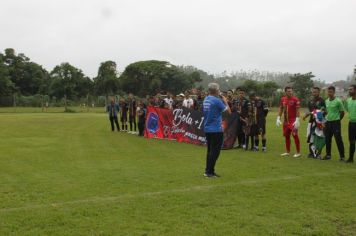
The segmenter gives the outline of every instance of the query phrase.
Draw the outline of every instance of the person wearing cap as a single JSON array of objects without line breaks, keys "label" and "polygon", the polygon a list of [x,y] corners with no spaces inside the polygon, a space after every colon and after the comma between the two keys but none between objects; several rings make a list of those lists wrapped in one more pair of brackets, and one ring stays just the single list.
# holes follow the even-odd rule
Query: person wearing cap
[{"label": "person wearing cap", "polygon": [[207,147],[206,166],[204,176],[209,178],[212,177],[219,177],[215,171],[215,165],[217,160],[218,160],[223,143],[222,115],[223,111],[224,112],[232,113],[228,105],[227,100],[224,96],[220,96],[219,85],[215,83],[208,84],[209,94],[205,99],[203,103],[204,126],[204,130],[206,137]]},{"label": "person wearing cap", "polygon": [[111,127],[112,131],[115,131],[114,122],[115,124],[118,132],[120,129],[118,121],[118,114],[120,109],[118,104],[115,103],[114,99],[112,99],[110,103],[107,107],[107,111],[109,115],[109,119],[111,124]]},{"label": "person wearing cap", "polygon": [[173,103],[173,109],[178,109],[182,108],[183,101],[184,97],[184,95],[182,92],[180,95],[179,93]]}]

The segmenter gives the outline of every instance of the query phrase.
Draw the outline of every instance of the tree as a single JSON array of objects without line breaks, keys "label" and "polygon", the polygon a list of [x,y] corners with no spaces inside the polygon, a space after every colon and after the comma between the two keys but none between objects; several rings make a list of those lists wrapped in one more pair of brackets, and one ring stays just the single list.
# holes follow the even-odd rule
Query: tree
[{"label": "tree", "polygon": [[33,95],[39,93],[44,93],[48,92],[49,78],[49,73],[41,66],[36,63],[30,61],[30,58],[26,57],[23,53],[16,54],[14,49],[9,48],[5,50],[5,55],[1,56],[3,57],[2,61],[4,62],[1,64],[7,67],[8,74],[17,91],[18,92],[23,95]]},{"label": "tree", "polygon": [[11,95],[11,94],[15,88],[15,85],[13,84],[9,75],[9,72],[4,60],[5,59],[4,55],[0,53],[0,96],[6,96]]},{"label": "tree", "polygon": [[106,62],[102,62],[98,70],[98,75],[94,79],[94,83],[95,91],[97,95],[104,95],[107,97],[110,95],[114,95],[119,89],[119,80],[117,76],[118,72],[117,71],[117,66],[115,62],[113,61],[104,61]]},{"label": "tree", "polygon": [[133,63],[127,66],[124,71],[120,77],[120,83],[124,91],[134,93],[140,96],[144,96],[148,94],[156,93],[159,91],[168,91],[174,93],[178,93],[190,88],[194,87],[194,83],[200,80],[200,76],[195,73],[188,74],[183,72],[180,68],[169,63],[170,62],[162,61],[151,60],[149,61],[141,61]]},{"label": "tree", "polygon": [[276,82],[272,81],[265,81],[267,82],[263,82],[261,86],[260,93],[259,95],[266,98],[270,98],[274,96],[275,95],[278,88],[280,88],[278,84]]},{"label": "tree", "polygon": [[256,94],[260,94],[261,86],[262,83],[254,80],[248,79],[250,80],[246,80],[243,84],[242,87],[248,92],[255,92]]},{"label": "tree", "polygon": [[86,96],[92,87],[92,81],[87,77],[84,74],[81,70],[75,67],[68,63],[63,63],[58,65],[52,70],[50,74],[51,74],[52,80],[50,88],[50,93],[52,96],[61,97],[65,96],[66,98],[73,99]]},{"label": "tree", "polygon": [[312,78],[315,77],[311,72],[308,73],[304,74],[297,73],[299,74],[294,74],[294,75],[290,77],[290,82],[292,83],[293,87],[294,90],[297,96],[302,100],[303,104],[305,104],[306,99],[310,94],[312,88],[314,84]]}]

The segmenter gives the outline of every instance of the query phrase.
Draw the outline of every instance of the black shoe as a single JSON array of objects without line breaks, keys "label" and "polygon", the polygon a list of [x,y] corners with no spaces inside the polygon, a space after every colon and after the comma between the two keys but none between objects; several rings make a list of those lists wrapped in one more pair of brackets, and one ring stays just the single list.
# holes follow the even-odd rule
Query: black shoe
[{"label": "black shoe", "polygon": [[214,174],[213,173],[214,177],[220,178],[221,176],[215,173]]},{"label": "black shoe", "polygon": [[353,163],[355,161],[353,159],[349,159],[345,162],[348,163]]},{"label": "black shoe", "polygon": [[345,158],[343,157],[339,159],[339,162],[345,162]]},{"label": "black shoe", "polygon": [[308,156],[306,157],[311,158],[315,158],[313,154],[308,154]]},{"label": "black shoe", "polygon": [[331,156],[327,155],[321,160],[331,160]]}]

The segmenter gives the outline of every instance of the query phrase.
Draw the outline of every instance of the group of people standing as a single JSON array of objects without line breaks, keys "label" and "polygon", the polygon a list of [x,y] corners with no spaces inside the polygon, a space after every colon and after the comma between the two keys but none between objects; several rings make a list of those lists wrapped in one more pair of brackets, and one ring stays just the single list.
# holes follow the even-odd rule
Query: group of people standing
[{"label": "group of people standing", "polygon": [[[144,135],[145,124],[146,114],[147,112],[145,104],[141,101],[137,102],[133,94],[130,93],[127,100],[123,98],[119,99],[119,103],[116,103],[114,99],[112,99],[109,105],[108,104],[106,110],[108,113],[112,131],[115,131],[115,125],[117,130],[118,131],[127,132],[131,134],[137,134],[140,136]],[[119,123],[119,117],[120,115],[121,129]],[[129,130],[128,127],[128,122],[129,124]]]},{"label": "group of people standing", "polygon": [[[325,101],[320,95],[320,87],[313,87],[312,92],[312,98],[308,103],[308,110],[303,117],[303,120],[309,119],[307,130],[309,149],[309,153],[308,157],[324,160],[331,160],[331,155],[332,139],[334,136],[339,153],[339,161],[353,164],[354,160],[356,133],[356,85],[351,85],[348,90],[350,96],[346,100],[342,100],[335,95],[335,86],[330,86],[327,90],[327,98]],[[204,177],[220,177],[215,171],[215,165],[220,153],[221,146],[223,141],[223,131],[221,127],[222,119],[222,113],[236,111],[238,115],[237,142],[237,146],[248,150],[248,141],[249,137],[254,138],[255,146],[251,146],[251,150],[258,151],[258,136],[261,135],[263,144],[262,150],[266,151],[266,139],[265,135],[266,129],[266,117],[269,110],[263,100],[251,93],[249,102],[245,97],[245,91],[240,88],[235,89],[238,95],[237,99],[233,98],[234,91],[228,91],[227,98],[220,93],[218,84],[212,83],[209,86],[209,96],[205,99],[203,104],[204,122],[204,130],[206,134],[207,142],[207,150],[206,165]],[[280,155],[286,157],[291,156],[291,136],[293,137],[296,148],[296,152],[293,156],[297,158],[301,156],[301,150],[298,132],[300,125],[300,100],[293,94],[293,88],[288,86],[284,88],[285,95],[281,98],[276,123],[278,127],[283,125],[283,135],[285,139],[285,146],[286,152]],[[349,157],[346,161],[345,154],[344,145],[341,134],[342,126],[341,122],[345,115],[345,111],[348,112],[348,119]],[[326,155],[321,158],[321,153],[324,146],[326,146]]]},{"label": "group of people standing", "polygon": [[[155,96],[147,96],[145,100],[137,101],[132,93],[127,99],[121,98],[117,104],[113,99],[107,108],[112,131],[122,131],[143,136],[147,111],[146,106],[151,106],[169,109],[175,109],[183,107],[202,111],[204,115],[204,129],[206,136],[208,149],[205,176],[210,177],[217,177],[214,168],[219,155],[223,140],[221,120],[221,113],[225,111],[236,114],[237,119],[236,140],[234,147],[254,151],[260,151],[260,145],[263,152],[267,151],[266,126],[266,120],[269,110],[266,102],[251,91],[246,97],[246,91],[242,88],[221,93],[217,84],[211,82],[208,89],[208,93],[197,91],[193,92],[189,91],[175,96],[169,93],[159,93]],[[320,88],[312,87],[312,98],[308,103],[308,111],[302,116],[303,121],[309,118],[307,129],[307,139],[309,150],[308,157],[324,160],[331,160],[332,137],[334,137],[338,148],[340,161],[349,163],[353,163],[354,159],[356,134],[356,84],[349,87],[349,97],[346,101],[336,97],[335,92],[335,87],[331,86],[327,88],[327,97],[325,101],[320,95]],[[285,139],[285,152],[280,156],[287,157],[291,155],[291,135],[294,140],[296,151],[293,157],[301,157],[301,146],[298,131],[301,123],[300,118],[300,100],[293,93],[292,87],[287,86],[284,90],[285,94],[280,101],[276,125],[283,127],[283,135]],[[345,150],[341,132],[341,122],[345,115],[345,111],[349,113],[348,135],[349,139],[349,158],[345,160]],[[326,154],[323,158],[321,154],[324,146],[326,146]],[[119,123],[119,116],[121,123],[121,129]]]},{"label": "group of people standing", "polygon": [[[309,147],[309,152],[308,157],[323,160],[331,160],[332,140],[334,136],[339,153],[339,160],[342,162],[353,163],[354,159],[356,132],[356,85],[351,85],[348,90],[349,96],[348,100],[343,100],[335,96],[335,87],[331,86],[327,88],[327,98],[325,101],[320,95],[320,87],[313,87],[312,92],[312,98],[308,103],[308,110],[302,118],[305,120],[309,117],[307,129],[307,140]],[[281,100],[278,117],[276,122],[277,126],[283,125],[283,133],[285,138],[286,152],[281,155],[286,157],[290,155],[290,136],[293,136],[296,147],[296,153],[293,157],[300,157],[300,143],[298,133],[298,129],[300,126],[300,102],[298,98],[293,95],[293,91],[291,87],[285,87],[285,95]],[[349,113],[348,133],[349,139],[349,158],[345,160],[345,152],[344,143],[342,137],[342,124],[341,122],[345,115],[345,111]],[[324,146],[326,146],[326,154],[323,158],[321,154]],[[283,122],[280,120],[282,115],[285,117]]]}]

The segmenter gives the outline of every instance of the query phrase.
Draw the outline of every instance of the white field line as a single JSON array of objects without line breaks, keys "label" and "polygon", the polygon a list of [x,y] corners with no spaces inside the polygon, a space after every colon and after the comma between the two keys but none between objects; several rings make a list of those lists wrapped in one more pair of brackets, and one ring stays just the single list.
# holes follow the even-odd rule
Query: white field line
[{"label": "white field line", "polygon": [[[106,203],[113,202],[121,200],[128,199],[143,197],[152,197],[166,194],[192,192],[207,191],[218,188],[225,187],[231,187],[239,185],[250,185],[273,182],[289,180],[295,180],[307,177],[334,176],[333,175],[344,173],[356,173],[356,170],[352,169],[341,171],[331,173],[329,172],[319,172],[311,174],[303,175],[292,175],[270,178],[241,180],[241,181],[222,184],[202,185],[192,186],[184,188],[172,189],[160,191],[152,192],[145,192],[128,194],[124,194],[116,196],[102,197],[93,197],[89,198],[70,201],[61,202],[57,202],[42,204],[30,204],[22,207],[4,208],[0,209],[0,213],[23,211],[45,208],[51,208],[55,209],[59,207],[70,205],[77,205],[91,203]],[[211,179],[207,179],[207,181],[215,181]]]}]

